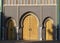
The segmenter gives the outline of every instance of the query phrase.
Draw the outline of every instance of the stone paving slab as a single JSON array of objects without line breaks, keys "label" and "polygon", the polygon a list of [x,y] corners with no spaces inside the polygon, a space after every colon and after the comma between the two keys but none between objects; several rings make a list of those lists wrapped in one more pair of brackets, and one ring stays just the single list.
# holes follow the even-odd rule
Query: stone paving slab
[{"label": "stone paving slab", "polygon": [[0,41],[0,43],[60,43],[60,41],[30,41],[18,40],[2,40],[4,41]]}]

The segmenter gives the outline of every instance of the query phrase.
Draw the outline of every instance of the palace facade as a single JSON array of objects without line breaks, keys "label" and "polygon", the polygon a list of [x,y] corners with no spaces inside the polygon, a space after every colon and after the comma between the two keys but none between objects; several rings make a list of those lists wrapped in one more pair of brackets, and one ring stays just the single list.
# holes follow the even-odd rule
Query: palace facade
[{"label": "palace facade", "polygon": [[3,7],[2,11],[3,9],[2,16],[2,29],[1,27],[2,33],[2,38],[0,39],[5,40],[57,40],[58,39],[57,35],[58,36],[57,28],[58,29],[57,27],[58,23],[57,19],[58,20],[57,5],[57,1],[55,0],[3,0]]}]

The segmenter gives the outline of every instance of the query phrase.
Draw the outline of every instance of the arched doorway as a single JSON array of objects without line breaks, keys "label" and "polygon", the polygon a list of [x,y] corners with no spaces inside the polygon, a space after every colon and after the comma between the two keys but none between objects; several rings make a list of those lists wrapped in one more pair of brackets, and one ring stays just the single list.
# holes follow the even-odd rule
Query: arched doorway
[{"label": "arched doorway", "polygon": [[7,19],[6,23],[7,29],[7,33],[8,31],[7,36],[8,38],[6,39],[11,40],[16,40],[16,22],[13,18],[9,17],[11,18]]},{"label": "arched doorway", "polygon": [[45,40],[53,40],[53,19],[52,19],[49,17],[47,17],[44,22],[45,32],[45,38],[46,36]]},{"label": "arched doorway", "polygon": [[39,25],[39,21],[35,14],[36,13],[31,12],[27,12],[27,14],[26,12],[21,21],[22,30],[24,32],[22,33],[23,37],[23,40],[38,40],[39,39],[38,36],[38,31]]}]

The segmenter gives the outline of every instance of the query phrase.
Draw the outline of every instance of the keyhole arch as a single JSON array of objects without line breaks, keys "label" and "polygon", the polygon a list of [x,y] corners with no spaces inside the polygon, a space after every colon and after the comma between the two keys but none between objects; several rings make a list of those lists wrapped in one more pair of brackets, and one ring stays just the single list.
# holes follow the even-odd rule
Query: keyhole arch
[{"label": "keyhole arch", "polygon": [[6,20],[6,24],[5,24],[7,29],[7,33],[8,31],[7,36],[8,38],[6,39],[11,40],[16,40],[16,22],[14,18],[10,17],[9,16]]},{"label": "keyhole arch", "polygon": [[[28,11],[24,13],[21,17],[19,21],[19,29],[22,28],[23,28],[23,22],[26,17],[30,15],[31,15],[35,16],[38,22],[39,25],[39,19],[37,15],[34,14],[37,14],[31,11]],[[32,13],[33,14],[28,14],[28,13]]]},{"label": "keyhole arch", "polygon": [[44,40],[53,40],[53,33],[54,29],[53,31],[54,27],[53,29],[54,23],[53,18],[49,17],[46,17],[43,22],[42,25],[43,23],[43,29],[45,33],[43,33],[44,36],[42,37],[46,37],[42,39]]},{"label": "keyhole arch", "polygon": [[23,29],[24,25],[22,24],[24,24],[24,20],[28,17],[33,16],[35,18],[36,18],[38,28],[39,26],[39,20],[37,16],[36,16],[34,12],[30,11],[29,11],[25,13],[21,16],[19,24],[20,28],[21,30],[22,28],[22,40],[23,38]]}]

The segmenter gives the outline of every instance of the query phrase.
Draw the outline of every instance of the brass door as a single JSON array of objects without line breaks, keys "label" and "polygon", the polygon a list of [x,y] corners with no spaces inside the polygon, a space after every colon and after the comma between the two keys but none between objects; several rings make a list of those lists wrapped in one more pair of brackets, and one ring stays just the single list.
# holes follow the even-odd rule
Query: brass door
[{"label": "brass door", "polygon": [[7,26],[8,30],[8,40],[15,40],[16,38],[16,31],[15,24],[17,23],[14,23],[14,20],[10,19],[7,21],[8,28]]},{"label": "brass door", "polygon": [[23,39],[26,40],[38,40],[38,30],[39,22],[37,18],[34,14],[30,13],[32,15],[27,16],[24,20],[23,25],[24,25],[23,30]]},{"label": "brass door", "polygon": [[53,40],[53,20],[49,18],[46,22],[46,40]]}]

